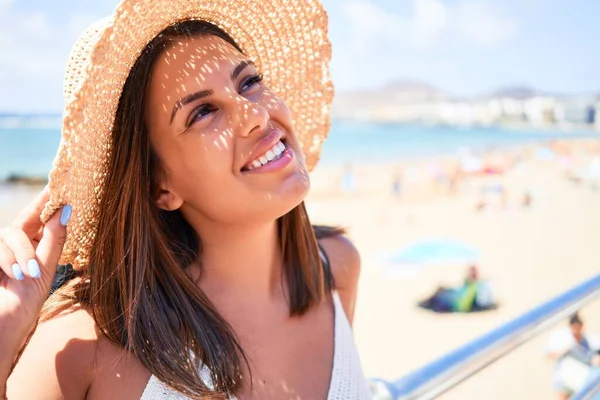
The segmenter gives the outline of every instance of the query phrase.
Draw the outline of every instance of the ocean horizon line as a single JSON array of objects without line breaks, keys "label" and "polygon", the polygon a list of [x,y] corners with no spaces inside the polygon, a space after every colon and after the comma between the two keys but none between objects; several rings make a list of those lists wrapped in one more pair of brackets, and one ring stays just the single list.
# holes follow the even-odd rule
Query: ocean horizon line
[{"label": "ocean horizon line", "polygon": [[[455,156],[468,149],[475,154],[479,154],[537,143],[541,144],[564,139],[591,138],[596,139],[600,138],[600,132],[574,129],[570,131],[551,128],[543,130],[522,126],[511,129],[495,126],[457,126],[414,123],[398,123],[356,122],[344,120],[333,120],[327,140],[323,144],[320,163],[329,166],[353,164],[367,164],[419,160],[451,156]],[[4,118],[0,117],[0,181],[21,182],[39,182],[47,177],[61,138],[57,117],[45,117],[38,118],[32,117],[24,122],[14,117]]]},{"label": "ocean horizon line", "polygon": [[[558,132],[565,133],[580,133],[584,134],[593,133],[600,135],[600,128],[587,124],[553,124],[539,125],[522,122],[513,123],[469,124],[455,124],[423,120],[404,121],[370,120],[341,118],[333,117],[331,121],[332,125],[348,125],[374,127],[412,127],[421,128],[436,127],[462,130],[477,129],[494,129],[505,130],[508,134],[520,131],[542,133],[549,132],[554,133]],[[62,126],[62,113],[32,113],[4,112],[0,111],[0,130],[16,130],[29,129],[60,130]]]}]

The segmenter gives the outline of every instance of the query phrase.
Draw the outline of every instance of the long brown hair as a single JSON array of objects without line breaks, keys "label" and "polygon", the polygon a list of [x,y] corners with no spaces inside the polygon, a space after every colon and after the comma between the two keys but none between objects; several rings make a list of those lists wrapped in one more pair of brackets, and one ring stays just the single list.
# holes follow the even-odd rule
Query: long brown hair
[{"label": "long brown hair", "polygon": [[[224,397],[240,393],[242,372],[248,363],[236,335],[211,302],[186,273],[186,268],[201,258],[202,244],[194,231],[179,211],[163,211],[155,203],[158,189],[157,182],[161,166],[148,137],[144,115],[147,88],[155,61],[177,38],[212,35],[222,38],[242,52],[233,39],[214,25],[201,21],[186,21],[167,28],[148,45],[136,62],[123,88],[112,134],[112,148],[100,206],[100,218],[90,256],[89,266],[79,273],[81,279],[65,286],[54,293],[45,305],[40,321],[50,319],[76,304],[88,309],[100,330],[108,339],[134,354],[152,374],[178,391],[190,397]],[[278,220],[284,265],[284,276],[288,287],[290,316],[301,315],[312,306],[321,302],[334,286],[328,263],[322,263],[316,238],[337,235],[340,230],[311,226],[303,202]],[[203,363],[211,373],[213,389],[209,389],[200,377],[199,362]]]}]

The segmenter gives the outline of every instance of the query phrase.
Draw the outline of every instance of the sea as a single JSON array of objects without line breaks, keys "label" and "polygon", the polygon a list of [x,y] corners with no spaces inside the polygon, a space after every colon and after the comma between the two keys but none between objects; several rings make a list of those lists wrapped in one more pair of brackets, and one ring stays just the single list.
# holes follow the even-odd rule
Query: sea
[{"label": "sea", "polygon": [[[489,150],[506,148],[564,138],[595,137],[600,138],[600,133],[596,131],[575,131],[520,129],[505,129],[494,127],[461,127],[409,124],[383,124],[379,123],[334,121],[327,139],[323,146],[321,160],[321,165],[341,165],[351,163],[376,163],[453,155],[466,148],[475,153]],[[60,116],[44,116],[4,117],[0,116],[0,183],[11,176],[30,177],[46,177],[49,171],[60,141]]]}]

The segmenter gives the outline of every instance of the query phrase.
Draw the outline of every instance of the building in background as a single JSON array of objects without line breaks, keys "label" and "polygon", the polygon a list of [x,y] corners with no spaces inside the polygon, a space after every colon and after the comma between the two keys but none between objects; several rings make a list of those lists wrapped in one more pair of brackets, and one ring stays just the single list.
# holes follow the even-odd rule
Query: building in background
[{"label": "building in background", "polygon": [[565,124],[569,125],[573,124],[580,125],[590,125],[594,124],[596,111],[595,106],[595,99],[592,97],[578,97],[564,100],[557,105],[555,109],[555,118],[559,124]]},{"label": "building in background", "polygon": [[374,90],[336,94],[332,110],[333,119],[399,123],[418,123],[463,126],[528,126],[536,128],[560,127],[571,128],[600,128],[600,96],[558,97],[540,93],[528,88],[507,88],[484,96],[472,98],[456,98],[426,84],[403,82],[388,85]]},{"label": "building in background", "polygon": [[524,113],[528,122],[532,125],[538,127],[548,126],[556,122],[555,115],[555,109],[558,101],[553,97],[537,96],[524,101]]}]

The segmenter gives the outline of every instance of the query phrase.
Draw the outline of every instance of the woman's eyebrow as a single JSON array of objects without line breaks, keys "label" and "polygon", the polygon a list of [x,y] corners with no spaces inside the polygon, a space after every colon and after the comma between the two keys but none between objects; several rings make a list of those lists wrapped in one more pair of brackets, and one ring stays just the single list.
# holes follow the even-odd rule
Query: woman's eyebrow
[{"label": "woman's eyebrow", "polygon": [[[175,103],[171,115],[170,122],[171,124],[177,112],[186,105],[195,100],[212,95],[215,93],[211,90],[203,90],[188,95],[182,98]],[[231,75],[231,79],[234,80],[238,78],[238,77],[245,68],[250,65],[255,66],[254,62],[248,60],[244,60],[237,65],[234,69]]]},{"label": "woman's eyebrow", "polygon": [[211,90],[202,90],[197,92],[190,94],[182,98],[175,103],[172,112],[170,122],[171,124],[177,112],[183,107],[191,102],[201,98],[210,96],[215,93]]},{"label": "woman's eyebrow", "polygon": [[246,60],[241,62],[236,66],[231,75],[231,79],[233,80],[237,79],[239,75],[246,67],[250,65],[255,66],[253,62],[249,60]]}]

